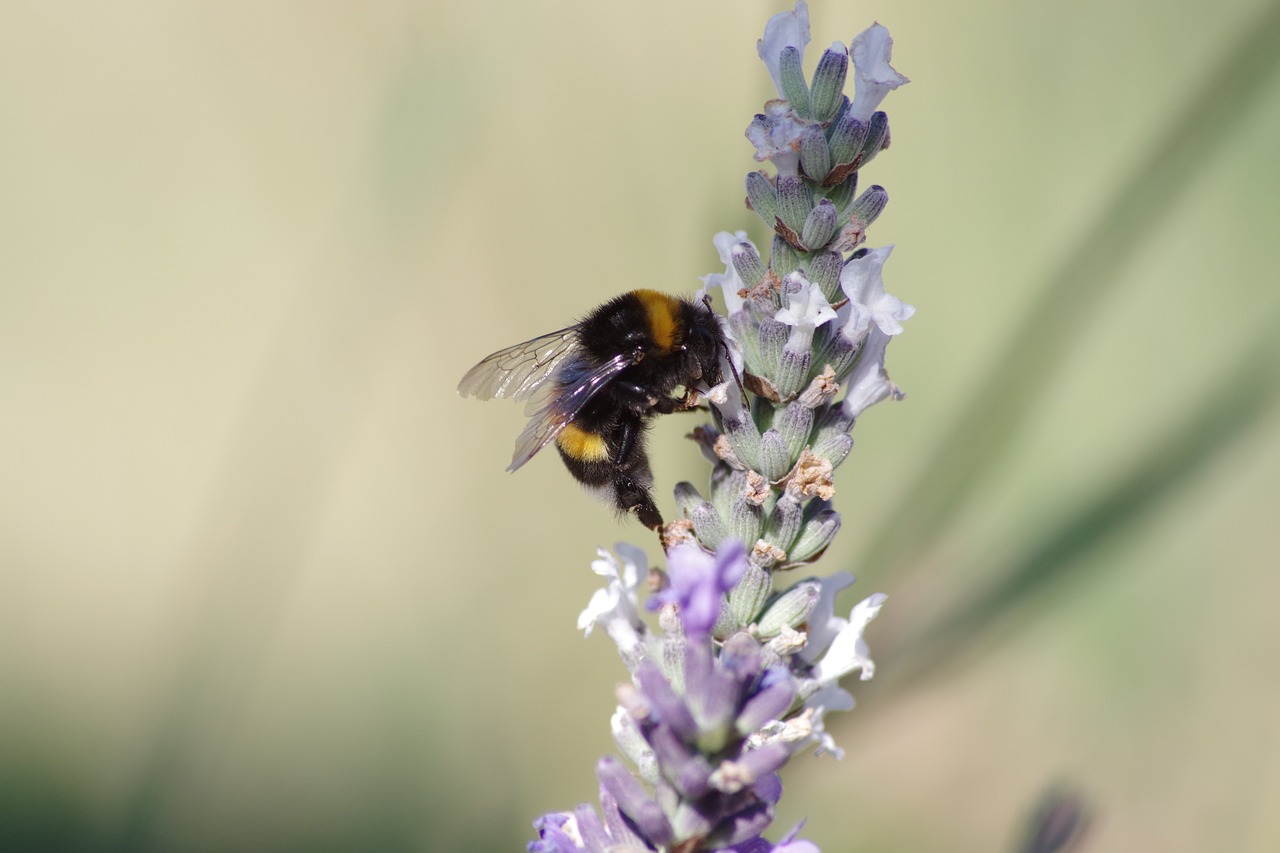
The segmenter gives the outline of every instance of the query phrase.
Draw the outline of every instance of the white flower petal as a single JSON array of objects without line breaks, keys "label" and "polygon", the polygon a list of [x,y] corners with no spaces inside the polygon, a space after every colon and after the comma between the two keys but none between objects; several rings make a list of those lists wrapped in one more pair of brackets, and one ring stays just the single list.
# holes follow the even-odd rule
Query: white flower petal
[{"label": "white flower petal", "polygon": [[780,70],[780,57],[784,47],[796,47],[802,54],[810,39],[809,24],[807,4],[802,0],[797,0],[793,11],[775,14],[767,22],[764,35],[757,43],[757,51],[760,58],[765,63],[774,82],[780,97],[784,97],[782,90]]},{"label": "white flower petal", "polygon": [[890,63],[893,42],[888,30],[877,22],[853,39],[850,49],[850,54],[854,65],[855,95],[849,113],[859,120],[866,121],[877,109],[887,93],[908,82],[908,78],[893,69]]},{"label": "white flower petal", "polygon": [[846,416],[856,418],[869,407],[891,396],[901,399],[902,393],[890,382],[884,368],[885,350],[891,338],[877,327],[867,335],[853,370],[846,379],[847,393],[842,405]]},{"label": "white flower petal", "polygon": [[639,616],[638,589],[641,573],[648,577],[647,555],[641,549],[627,543],[616,543],[614,549],[621,561],[604,549],[598,549],[598,558],[591,563],[592,571],[606,579],[605,587],[596,591],[578,618],[577,627],[588,637],[596,625],[602,626],[617,642],[620,638],[628,644],[633,643],[638,628],[643,624]]},{"label": "white flower petal", "polygon": [[853,696],[834,682],[823,687],[805,700],[805,707],[810,716],[811,736],[817,743],[816,755],[829,753],[838,760],[844,759],[844,751],[836,745],[835,741],[825,728],[825,717],[829,712],[850,710],[856,705]]},{"label": "white flower petal", "polygon": [[584,636],[588,638],[597,624],[602,624],[605,618],[616,609],[619,602],[619,597],[615,587],[611,586],[596,591],[592,596],[586,608],[580,613],[577,623],[577,628],[584,631]]},{"label": "white flower petal", "polygon": [[808,124],[796,116],[789,103],[783,100],[771,100],[765,104],[764,109],[749,125],[744,133],[757,150],[754,157],[758,162],[772,161],[779,175],[796,175],[798,170],[800,142]]},{"label": "white flower petal", "polygon": [[789,326],[807,326],[813,329],[836,318],[837,314],[817,283],[809,283],[800,273],[792,273],[786,278],[797,280],[803,284],[802,289],[787,296],[787,307],[779,310],[774,316],[777,321]]},{"label": "white flower petal", "polygon": [[869,680],[874,673],[874,664],[862,635],[867,624],[875,618],[887,597],[881,593],[876,593],[856,605],[851,612],[848,623],[833,640],[827,652],[814,668],[814,678],[821,683],[833,683],[854,670],[861,670],[861,680]]},{"label": "white flower petal", "polygon": [[801,658],[810,664],[823,654],[833,639],[848,622],[841,617],[836,617],[834,611],[836,597],[840,591],[852,585],[855,581],[854,575],[846,571],[840,571],[830,576],[819,578],[820,590],[819,598],[807,621],[809,626],[807,646],[800,652]]},{"label": "white flower petal", "polygon": [[698,298],[709,289],[715,287],[720,288],[726,307],[727,314],[731,315],[742,309],[744,301],[738,294],[745,286],[733,263],[733,248],[742,243],[749,242],[746,231],[729,232],[723,231],[715,235],[713,241],[721,261],[725,266],[725,272],[710,274],[700,277],[705,285]]},{"label": "white flower petal", "polygon": [[841,270],[840,277],[841,288],[847,298],[854,302],[870,306],[883,292],[883,267],[895,247],[891,245],[871,249],[860,257],[848,261]]}]

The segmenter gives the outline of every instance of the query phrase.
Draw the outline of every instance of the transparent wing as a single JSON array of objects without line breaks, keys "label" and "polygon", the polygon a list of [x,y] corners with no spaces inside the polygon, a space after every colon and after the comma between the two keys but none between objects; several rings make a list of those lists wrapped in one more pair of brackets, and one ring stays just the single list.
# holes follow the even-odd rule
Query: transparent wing
[{"label": "transparent wing", "polygon": [[529,423],[517,439],[512,461],[506,470],[513,471],[519,468],[570,424],[586,404],[620,372],[635,363],[636,359],[632,354],[621,354],[593,369],[574,376],[562,387],[548,386],[543,395],[544,401],[531,415]]},{"label": "transparent wing", "polygon": [[503,397],[520,400],[529,396],[552,377],[563,360],[577,349],[577,340],[572,326],[515,345],[491,354],[468,371],[458,385],[458,392],[464,396],[473,396],[482,400]]}]

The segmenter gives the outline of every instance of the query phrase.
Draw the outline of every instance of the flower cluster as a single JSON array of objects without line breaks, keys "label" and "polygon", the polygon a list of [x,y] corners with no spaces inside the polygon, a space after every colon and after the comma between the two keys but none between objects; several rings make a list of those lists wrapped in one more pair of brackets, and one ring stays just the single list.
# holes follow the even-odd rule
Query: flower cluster
[{"label": "flower cluster", "polygon": [[[771,19],[757,47],[780,93],[746,129],[759,161],[772,161],[776,175],[753,171],[746,180],[748,202],[774,233],[767,263],[743,231],[714,238],[725,272],[704,277],[704,291],[719,289],[727,311],[722,323],[731,344],[719,386],[702,390],[711,402],[714,422],[694,432],[712,467],[706,498],[687,481],[674,489],[680,516],[662,531],[668,571],[650,570],[643,551],[623,543],[600,555],[592,568],[607,580],[578,620],[586,635],[599,625],[613,639],[632,678],[619,688],[612,730],[617,747],[636,770],[609,756],[598,761],[601,812],[587,806],[539,818],[531,852],[635,850],[814,853],[818,848],[792,831],[776,844],[763,838],[782,790],[777,771],[801,748],[842,755],[824,726],[827,713],[853,708],[853,698],[838,682],[855,671],[869,679],[875,670],[862,634],[885,600],[879,593],[857,603],[847,617],[836,616],[835,596],[854,581],[846,571],[775,587],[779,572],[814,563],[839,531],[833,472],[851,452],[854,421],[873,403],[902,396],[884,370],[885,349],[915,309],[885,293],[882,272],[892,248],[862,249],[866,229],[885,207],[888,195],[880,186],[857,193],[858,171],[890,143],[887,116],[877,108],[887,92],[907,81],[889,66],[891,38],[877,23],[846,46],[837,42],[822,55],[810,82],[802,73],[803,51],[810,38],[804,1]],[[646,580],[653,591],[645,606],[658,614],[656,630],[643,620],[638,591]],[[852,58],[854,99],[842,94]]]}]

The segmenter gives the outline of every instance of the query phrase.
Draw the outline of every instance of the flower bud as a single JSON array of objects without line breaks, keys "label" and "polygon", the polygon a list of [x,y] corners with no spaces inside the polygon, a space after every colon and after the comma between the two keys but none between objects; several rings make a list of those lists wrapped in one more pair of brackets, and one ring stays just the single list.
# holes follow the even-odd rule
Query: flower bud
[{"label": "flower bud", "polygon": [[643,787],[617,759],[607,756],[600,759],[597,764],[597,776],[601,786],[615,800],[620,811],[627,817],[646,840],[654,845],[668,845],[673,839],[671,827],[659,804],[648,796]]},{"label": "flower bud", "polygon": [[728,317],[729,326],[734,338],[742,345],[744,362],[749,367],[759,363],[760,357],[758,345],[756,325],[748,309],[744,307]]},{"label": "flower bud", "polygon": [[813,119],[818,122],[825,122],[832,118],[840,105],[848,68],[848,54],[843,44],[837,43],[824,52],[817,65],[810,94],[810,107]]},{"label": "flower bud", "polygon": [[801,528],[803,518],[803,506],[798,498],[789,491],[784,491],[775,504],[769,518],[764,536],[765,541],[788,552]]},{"label": "flower bud", "polygon": [[[772,806],[758,801],[720,822],[713,831],[706,836],[706,849],[732,848],[761,834],[774,820],[774,810]],[[757,752],[763,753],[751,763],[773,757],[772,751],[766,756],[765,749],[773,750],[771,744],[758,750],[754,750],[744,756],[744,762],[749,759]],[[787,759],[785,755],[777,762],[779,766]],[[752,798],[745,802],[755,802]]]},{"label": "flower bud", "polygon": [[614,741],[620,752],[636,766],[642,778],[651,784],[655,783],[659,777],[657,762],[652,749],[645,740],[637,728],[633,718],[620,706],[611,719],[611,729]]},{"label": "flower bud", "polygon": [[802,273],[797,270],[787,275],[782,281],[779,293],[783,301],[787,301],[786,297],[798,294],[805,290],[808,284]]},{"label": "flower bud", "polygon": [[732,502],[729,514],[727,528],[731,536],[745,542],[754,542],[759,538],[763,525],[763,511],[759,504],[751,501],[746,495],[740,493]]},{"label": "flower bud", "polygon": [[846,166],[852,164],[857,169],[856,158],[862,152],[868,132],[868,124],[846,114],[834,127],[829,143],[829,153],[833,166]]},{"label": "flower bud", "polygon": [[740,470],[734,469],[727,465],[717,465],[713,470],[710,485],[711,501],[722,517],[727,517],[734,501],[742,492],[746,482],[747,472]]},{"label": "flower bud", "polygon": [[850,338],[846,333],[846,329],[842,328],[830,334],[820,355],[819,362],[831,368],[837,380],[843,379],[855,362],[859,349],[859,344]]},{"label": "flower bud", "polygon": [[638,665],[634,674],[636,684],[642,692],[657,720],[677,733],[683,739],[690,740],[697,735],[697,726],[691,713],[684,701],[664,675],[658,664],[651,660],[645,660]]},{"label": "flower bud", "polygon": [[765,611],[759,621],[756,636],[762,639],[769,639],[781,633],[783,625],[795,629],[804,623],[818,602],[822,586],[817,581],[806,581],[797,584],[777,598]]},{"label": "flower bud", "polygon": [[[796,250],[785,240],[780,236],[775,235],[771,248],[770,269],[781,279],[800,267],[800,257]],[[769,226],[773,227],[775,223],[771,222]]]},{"label": "flower bud", "polygon": [[783,399],[789,399],[798,393],[802,388],[811,364],[811,346],[814,328],[799,325],[790,328],[790,333],[788,341],[782,352],[775,378],[774,383]]},{"label": "flower bud", "polygon": [[827,245],[836,232],[838,220],[838,215],[835,206],[829,200],[823,199],[811,211],[804,224],[801,234],[801,240],[808,251],[816,251]]},{"label": "flower bud", "polygon": [[790,402],[776,421],[777,428],[787,447],[790,461],[796,459],[808,441],[814,421],[814,413],[812,409],[797,401]]},{"label": "flower bud", "polygon": [[746,187],[748,203],[771,229],[777,215],[777,194],[773,182],[762,172],[756,171],[748,174],[746,178]]},{"label": "flower bud", "polygon": [[[807,277],[810,282],[818,284],[824,296],[829,302],[834,303],[842,299],[839,278],[843,263],[841,256],[834,252],[822,251],[807,259],[805,268]],[[833,203],[829,201],[823,201],[819,206]]]},{"label": "flower bud", "polygon": [[830,543],[840,528],[840,516],[838,512],[828,509],[820,512],[804,526],[800,536],[788,555],[789,563],[801,563],[810,561],[819,555]]},{"label": "flower bud", "polygon": [[727,594],[727,609],[739,630],[753,623],[767,600],[772,589],[771,573],[753,563],[749,563],[739,584]]},{"label": "flower bud", "polygon": [[691,511],[690,517],[694,525],[695,534],[704,547],[714,550],[727,538],[728,533],[718,513],[710,502],[704,501]]},{"label": "flower bud", "polygon": [[783,350],[789,338],[790,328],[770,316],[761,320],[757,333],[760,356],[760,362],[756,367],[768,377],[772,377],[777,371]]},{"label": "flower bud", "polygon": [[681,482],[674,487],[674,497],[677,508],[684,517],[691,517],[693,510],[704,500],[691,483]]},{"label": "flower bud", "polygon": [[735,245],[731,250],[731,260],[735,270],[748,288],[756,287],[764,280],[767,270],[758,252],[750,242],[743,242]]},{"label": "flower bud", "polygon": [[854,445],[854,439],[847,433],[838,433],[823,441],[815,444],[811,450],[814,455],[825,459],[830,462],[833,468],[839,466],[848,456]]},{"label": "flower bud", "polygon": [[772,482],[777,481],[786,475],[791,466],[790,459],[786,444],[778,430],[771,427],[762,434],[760,445],[760,467],[756,470]]},{"label": "flower bud", "polygon": [[873,114],[867,124],[867,134],[856,160],[858,168],[862,168],[868,163],[882,150],[888,147],[890,138],[887,114],[881,110]]},{"label": "flower bud", "polygon": [[829,146],[825,133],[820,125],[815,124],[809,126],[801,137],[799,154],[802,173],[816,183],[821,184],[827,176],[832,164]]},{"label": "flower bud", "polygon": [[798,176],[781,175],[777,179],[777,218],[795,234],[800,235],[806,220],[814,205],[812,194],[804,180]]},{"label": "flower bud", "polygon": [[744,412],[733,418],[724,418],[723,423],[724,431],[723,435],[728,441],[732,449],[733,454],[741,463],[749,468],[757,468],[759,460],[759,449],[760,435],[758,430],[750,417]]},{"label": "flower bud", "polygon": [[790,103],[796,115],[806,119],[811,114],[809,93],[802,69],[802,52],[794,46],[787,46],[781,51],[779,65],[781,89],[785,99]]},{"label": "flower bud", "polygon": [[745,703],[735,722],[740,735],[748,736],[770,721],[780,719],[790,708],[795,698],[797,690],[794,680],[788,674],[760,690]]},{"label": "flower bud", "polygon": [[883,187],[878,185],[872,185],[860,195],[849,208],[846,215],[840,219],[849,223],[847,229],[857,226],[861,230],[865,230],[880,214],[887,205],[888,199],[887,193]]}]

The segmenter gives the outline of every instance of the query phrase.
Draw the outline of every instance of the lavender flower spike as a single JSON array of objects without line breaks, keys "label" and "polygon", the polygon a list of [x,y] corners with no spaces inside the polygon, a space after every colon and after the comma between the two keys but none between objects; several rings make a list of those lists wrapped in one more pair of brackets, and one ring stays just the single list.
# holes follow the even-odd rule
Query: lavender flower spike
[{"label": "lavender flower spike", "polygon": [[[834,473],[853,449],[852,429],[865,410],[880,400],[903,397],[885,370],[886,347],[901,336],[915,308],[884,291],[883,268],[892,247],[855,250],[888,202],[888,191],[876,184],[858,194],[859,174],[889,143],[888,115],[878,107],[887,93],[907,80],[889,65],[892,40],[878,23],[855,39],[848,52],[839,42],[823,54],[811,79],[804,73],[803,52],[811,37],[805,0],[787,0],[795,9],[771,17],[757,49],[781,97],[767,102],[745,131],[759,162],[770,161],[775,174],[752,170],[745,181],[748,205],[773,235],[757,249],[742,231],[720,231],[713,241],[724,271],[703,277],[699,303],[719,290],[727,315],[718,317],[724,338],[717,386],[684,389],[712,402],[709,417],[692,435],[711,467],[708,486],[683,481],[675,488],[678,517],[660,530],[667,571],[651,573],[641,550],[620,544],[592,564],[606,582],[579,617],[578,628],[588,634],[600,625],[617,645],[630,676],[616,686],[617,707],[609,726],[623,761],[607,756],[597,763],[600,804],[543,816],[529,850],[546,853],[820,853],[795,827],[776,842],[765,838],[782,796],[781,768],[802,751],[842,755],[826,728],[826,715],[852,709],[855,699],[840,680],[856,671],[866,680],[875,668],[863,633],[886,599],[878,593],[837,617],[835,596],[854,581],[847,571],[795,579],[789,570],[818,563],[841,526]],[[645,619],[637,600],[646,578],[653,591],[645,605],[658,619]]]}]

